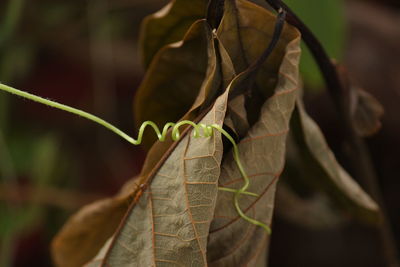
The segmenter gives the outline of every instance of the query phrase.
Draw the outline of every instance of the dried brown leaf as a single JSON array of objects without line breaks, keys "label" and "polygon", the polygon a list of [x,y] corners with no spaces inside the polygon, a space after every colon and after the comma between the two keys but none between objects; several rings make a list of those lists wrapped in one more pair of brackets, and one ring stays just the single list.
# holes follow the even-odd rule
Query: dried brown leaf
[{"label": "dried brown leaf", "polygon": [[[271,56],[262,66],[255,84],[254,89],[261,93],[261,101],[266,100],[259,109],[258,119],[239,144],[242,162],[251,180],[249,191],[259,194],[258,198],[243,196],[240,200],[241,208],[251,217],[270,225],[274,206],[276,184],[284,165],[286,138],[299,84],[298,79],[298,66],[300,54],[300,35],[294,28],[286,25],[277,47]],[[232,205],[233,199],[232,193],[220,192],[218,196],[217,205],[210,231],[208,247],[208,261],[210,266],[266,266],[266,249],[268,245],[269,237],[262,228],[253,225],[242,219]],[[261,55],[268,45],[271,38],[276,17],[268,11],[247,1],[230,1],[226,2],[226,11],[218,33],[232,58],[237,71],[245,69]],[[242,185],[242,179],[233,159],[231,153],[224,157],[219,186],[238,188]],[[247,81],[252,74],[247,72],[241,73],[242,79],[237,79],[237,84],[231,88],[231,92],[248,92]],[[231,107],[243,116],[243,105],[237,105]],[[234,123],[236,128],[242,129],[241,123]],[[253,112],[250,108],[247,112]]]},{"label": "dried brown leaf", "polygon": [[243,138],[249,129],[249,124],[247,118],[247,112],[245,106],[245,99],[244,95],[240,95],[229,101],[228,106],[228,108],[224,124],[225,125],[231,129],[239,138]]},{"label": "dried brown leaf", "polygon": [[[234,76],[233,65],[223,46],[218,45],[217,41],[211,32],[211,30],[205,20],[196,21],[197,26],[193,26],[193,28],[201,28],[205,31],[204,35],[208,36],[207,43],[207,48],[208,62],[206,76],[202,82],[200,89],[194,88],[193,91],[197,91],[198,94],[191,107],[181,119],[184,120],[194,120],[207,110],[208,106],[214,101],[216,96],[225,89],[233,77]],[[173,149],[174,143],[171,138],[167,138],[167,140],[163,142],[156,142],[149,151],[147,157],[140,175],[140,179],[141,183],[145,183],[155,170],[160,167],[159,165]],[[159,125],[166,122],[175,121],[167,111],[160,111],[160,113],[164,118]],[[144,111],[147,108],[151,109],[152,106],[160,106],[161,102],[155,102],[147,101],[145,106],[142,105],[143,109],[137,108]],[[168,93],[162,101],[166,101],[168,100],[175,104],[175,100],[170,98]],[[141,121],[146,120],[143,118],[137,118],[137,121]],[[181,99],[189,103],[189,99]],[[156,94],[159,94],[159,91],[152,91]],[[176,90],[173,86],[170,90]],[[189,90],[192,88],[185,88],[185,90]],[[178,93],[178,99],[180,97]]]},{"label": "dried brown leaf", "polygon": [[[286,52],[280,68],[278,82],[273,95],[266,101],[262,107],[259,121],[255,123],[239,144],[242,162],[251,180],[249,191],[259,194],[258,198],[243,196],[240,201],[241,208],[251,217],[270,225],[273,211],[276,184],[284,165],[285,147],[290,118],[294,107],[298,85],[298,64],[300,53],[299,44],[300,40],[299,36],[287,45]],[[210,266],[265,266],[266,257],[265,253],[269,237],[263,229],[251,224],[239,217],[233,205],[232,193],[219,192],[213,221],[210,230],[208,249],[208,260]],[[238,188],[242,185],[242,179],[231,153],[224,158],[219,181],[220,186]]]},{"label": "dried brown leaf", "polygon": [[304,106],[299,96],[291,124],[293,131],[292,137],[295,143],[291,150],[296,154],[294,160],[297,161],[298,169],[298,178],[303,178],[303,181],[318,190],[323,190],[334,199],[337,204],[340,204],[354,215],[369,219],[376,219],[378,208],[377,204],[371,198],[351,177],[342,167],[337,161],[333,153],[330,149],[321,131],[318,126],[306,112]]},{"label": "dried brown leaf", "polygon": [[[262,7],[245,0],[226,0],[224,16],[218,29],[217,34],[232,60],[236,72],[239,73],[247,69],[251,64],[257,60],[267,47],[271,40],[274,31],[276,16],[269,11]],[[281,36],[276,46],[271,54],[258,72],[256,79],[256,84],[253,89],[254,97],[261,96],[261,104],[263,104],[266,97],[271,96],[274,92],[275,87],[277,83],[279,69],[286,49],[287,44],[298,36],[298,32],[294,30],[289,25],[285,25]]]},{"label": "dried brown leaf", "polygon": [[383,106],[370,94],[366,91],[359,88],[352,88],[351,90],[350,103],[352,119],[355,129],[358,135],[362,137],[370,136],[376,133],[381,127],[381,119],[384,113]]},{"label": "dried brown leaf", "polygon": [[[206,76],[208,68],[212,68],[213,62],[215,66],[215,54],[207,52],[209,49],[213,50],[212,37],[211,31],[205,20],[200,20],[193,24],[185,35],[183,40],[169,45],[163,48],[158,52],[148,70],[135,96],[134,109],[135,121],[138,126],[144,121],[151,120],[161,126],[170,121],[177,121],[188,111],[195,101],[201,89],[202,84]],[[144,143],[149,147],[156,139],[154,134],[145,135]]]},{"label": "dried brown leaf", "polygon": [[[331,204],[330,200],[324,193],[315,194],[310,197],[304,198],[299,195],[286,184],[281,182],[278,186],[276,195],[275,216],[301,226],[315,230],[336,228],[347,221]],[[288,177],[283,174],[282,178],[287,179]]]},{"label": "dried brown leaf", "polygon": [[[220,172],[220,163],[223,151],[221,135],[217,132],[210,138],[194,138],[190,135],[185,136],[157,172],[147,190],[137,203],[132,206],[118,231],[111,242],[107,243],[100,255],[88,266],[96,266],[102,263],[112,266],[148,266],[165,265],[188,266],[206,266],[206,249],[208,232],[214,210],[218,188],[218,179]],[[228,93],[228,89],[223,95],[219,97],[210,112],[202,119],[201,123],[222,125],[225,115]]]},{"label": "dried brown leaf", "polygon": [[94,257],[103,244],[112,236],[127,210],[132,199],[132,194],[136,185],[134,178],[127,182],[118,195],[112,198],[102,199],[83,207],[67,221],[63,227],[53,240],[52,245],[52,253],[53,259],[56,265],[62,267],[70,267],[81,266],[89,260]]},{"label": "dried brown leaf", "polygon": [[139,41],[142,60],[146,68],[150,65],[150,63],[157,52],[164,46],[181,40],[189,28],[196,20],[204,18],[206,9],[207,1],[205,0],[173,0],[163,8],[157,12],[146,17],[142,22]]},{"label": "dried brown leaf", "polygon": [[[130,188],[129,194],[124,197],[118,197],[101,201],[81,210],[77,215],[73,216],[56,238],[54,242],[53,253],[56,262],[62,266],[73,266],[77,263],[82,263],[89,260],[103,246],[106,241],[114,232],[127,209],[127,206],[139,191],[137,186]],[[184,117],[184,119],[192,118],[204,103],[212,101],[212,97],[216,94],[220,87],[225,89],[227,84],[233,76],[233,68],[226,53],[222,47],[214,47],[214,40],[211,35],[211,32],[204,20],[195,23],[193,31],[197,34],[201,31],[204,36],[207,36],[208,58],[207,77],[201,85],[200,92],[188,113]],[[171,145],[175,143],[170,139],[165,142],[157,142],[149,153],[138,183],[141,183],[148,179],[154,168],[160,168],[156,165],[163,160],[163,156]],[[80,236],[98,236],[98,239],[90,238],[83,240],[79,240]],[[86,246],[91,250],[80,249],[78,245],[81,241]],[[86,221],[88,221],[90,226],[94,225],[97,227],[86,227]],[[112,215],[112,219],[107,218],[108,215]],[[224,61],[219,60],[220,56]],[[105,229],[104,233],[101,229]]]}]

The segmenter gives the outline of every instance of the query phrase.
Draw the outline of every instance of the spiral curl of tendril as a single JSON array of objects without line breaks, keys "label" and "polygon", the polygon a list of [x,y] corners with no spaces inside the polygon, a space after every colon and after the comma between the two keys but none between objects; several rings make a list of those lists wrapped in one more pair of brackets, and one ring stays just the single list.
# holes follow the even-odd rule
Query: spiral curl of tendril
[{"label": "spiral curl of tendril", "polygon": [[238,146],[232,136],[220,126],[216,124],[207,125],[202,123],[197,124],[192,121],[184,120],[177,123],[170,122],[164,125],[162,132],[154,122],[150,121],[145,121],[139,128],[137,140],[131,137],[113,125],[102,119],[94,115],[84,111],[29,93],[0,83],[0,89],[7,92],[45,105],[71,113],[85,118],[101,125],[105,127],[121,137],[133,145],[141,145],[145,129],[149,126],[153,129],[160,141],[165,141],[166,138],[170,129],[172,129],[171,134],[172,140],[177,141],[180,137],[180,133],[179,128],[184,125],[188,125],[193,127],[193,137],[196,138],[204,137],[205,138],[213,136],[214,129],[216,130],[226,137],[231,143],[233,147],[233,156],[237,166],[242,176],[244,184],[239,189],[235,189],[223,187],[219,187],[218,190],[234,193],[234,205],[236,210],[240,217],[252,224],[262,227],[266,232],[270,234],[271,230],[269,226],[255,219],[249,217],[244,213],[239,204],[239,200],[242,194],[256,197],[260,196],[247,190],[250,184],[250,181],[244,169],[240,159]]}]

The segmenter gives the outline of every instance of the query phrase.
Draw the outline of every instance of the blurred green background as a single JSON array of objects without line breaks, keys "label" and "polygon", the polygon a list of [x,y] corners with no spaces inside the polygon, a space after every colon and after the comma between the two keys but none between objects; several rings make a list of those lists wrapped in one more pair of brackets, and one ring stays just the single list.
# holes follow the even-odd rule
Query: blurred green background
[{"label": "blurred green background", "polygon": [[[68,114],[0,92],[0,266],[52,266],[49,247],[52,238],[69,216],[83,205],[117,192],[121,185],[139,172],[144,159],[144,153],[140,147],[133,147],[108,131],[92,123]],[[2,0],[0,6],[0,82],[88,111],[116,124],[127,132],[135,133],[132,116],[132,100],[143,75],[137,48],[138,30],[143,17],[161,8],[168,0],[89,0],[85,1],[57,0]],[[400,97],[400,27],[400,6],[397,1],[315,0],[285,0],[316,34],[332,57],[345,62],[356,81],[379,98],[386,108],[383,130],[368,141],[378,172],[391,219],[395,226],[395,233],[399,236],[400,208],[398,192],[400,185],[398,180],[396,148],[400,148],[398,137],[400,129],[397,117]],[[270,262],[272,266],[320,266],[329,258],[329,266],[379,266],[382,262],[377,237],[362,226],[351,223],[338,229],[306,229],[278,217],[275,223]],[[321,125],[339,159],[342,151],[341,138],[335,130],[340,125],[326,95],[321,77],[306,48],[300,66],[307,92],[306,97],[310,111]],[[331,242],[325,247],[320,243]],[[303,244],[306,237],[308,244]]]}]

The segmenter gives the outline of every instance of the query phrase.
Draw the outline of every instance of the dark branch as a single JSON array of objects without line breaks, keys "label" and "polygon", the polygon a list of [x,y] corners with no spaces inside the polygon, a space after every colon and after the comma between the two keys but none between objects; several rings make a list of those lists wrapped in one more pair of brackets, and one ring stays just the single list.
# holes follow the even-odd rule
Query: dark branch
[{"label": "dark branch", "polygon": [[286,21],[296,27],[300,31],[303,40],[311,52],[320,69],[326,83],[328,89],[334,101],[336,106],[341,106],[340,102],[341,97],[344,93],[344,90],[341,84],[336,68],[325,51],[322,45],[312,32],[286,4],[279,0],[265,0],[277,11],[281,8],[286,10],[287,14]]},{"label": "dark branch", "polygon": [[286,15],[286,11],[282,9],[279,9],[277,17],[276,16],[274,31],[271,40],[268,45],[268,46],[256,61],[251,64],[244,72],[251,74],[246,81],[248,83],[247,86],[238,87],[242,90],[235,90],[230,93],[230,99],[234,98],[238,95],[243,94],[247,89],[246,93],[251,95],[251,91],[250,91],[253,86],[255,81],[255,77],[258,71],[268,58],[273,51],[277,44],[281,36],[283,29],[285,21]]},{"label": "dark branch", "polygon": [[252,72],[250,71],[258,70],[261,66],[268,58],[276,46],[281,36],[281,35],[286,17],[286,11],[282,9],[279,9],[275,24],[274,32],[273,33],[272,38],[267,48],[259,58],[252,65],[248,67],[248,71]]}]

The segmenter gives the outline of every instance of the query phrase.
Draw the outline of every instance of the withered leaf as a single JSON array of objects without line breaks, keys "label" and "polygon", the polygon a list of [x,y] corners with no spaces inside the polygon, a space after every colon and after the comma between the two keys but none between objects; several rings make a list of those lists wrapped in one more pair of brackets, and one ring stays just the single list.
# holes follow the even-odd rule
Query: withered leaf
[{"label": "withered leaf", "polygon": [[[225,0],[225,10],[223,18],[217,32],[219,38],[226,49],[233,62],[236,72],[239,73],[247,69],[249,65],[256,61],[264,51],[271,40],[275,25],[276,16],[264,8],[245,0]],[[290,30],[291,26],[285,25],[283,32],[276,46],[271,54],[261,68],[256,78],[256,84],[254,87],[255,95],[261,94],[263,101],[267,97],[273,94],[277,82],[279,67],[285,53],[286,45],[291,41],[297,37],[298,33],[294,30]]]},{"label": "withered leaf", "polygon": [[[202,27],[206,32],[207,38],[207,52],[208,58],[206,76],[202,82],[200,89],[185,87],[184,90],[190,90],[197,91],[198,94],[191,107],[181,119],[182,120],[195,120],[199,116],[199,113],[204,112],[215,99],[216,96],[227,87],[234,75],[233,65],[227,53],[222,45],[218,45],[218,40],[212,35],[211,30],[205,20],[200,20],[201,21],[194,23]],[[151,148],[148,153],[147,157],[140,175],[141,184],[146,182],[150,174],[151,174],[162,159],[171,149],[173,142],[169,135],[165,142],[161,142],[157,141]],[[177,120],[171,114],[165,111],[160,111],[160,114],[155,114],[155,116],[162,116],[164,119],[158,122],[160,126],[164,123]],[[146,111],[145,109],[159,108],[161,102],[151,101],[147,101],[146,105],[142,105],[142,109],[138,108],[136,109]],[[162,101],[168,100],[175,104],[175,99],[170,98],[170,94],[166,94],[165,97]],[[137,123],[146,119],[138,115]],[[189,100],[181,98],[181,101],[189,103]],[[154,94],[160,94],[160,92],[155,89]],[[175,90],[172,86],[169,90]],[[182,97],[177,94],[178,98]],[[158,88],[159,90],[164,88]]]},{"label": "withered leaf", "polygon": [[[297,32],[297,37],[287,44],[282,63],[279,70],[278,79],[273,95],[267,99],[261,109],[260,119],[250,129],[247,134],[239,143],[239,149],[241,153],[241,160],[251,180],[249,191],[259,194],[258,198],[246,196],[241,197],[240,202],[241,208],[251,217],[270,225],[273,211],[276,184],[284,165],[285,147],[290,118],[294,107],[298,85],[298,64],[300,53],[300,37]],[[219,192],[213,221],[210,230],[207,254],[209,266],[266,266],[266,249],[268,245],[269,237],[263,229],[251,224],[239,217],[233,205],[233,194],[226,192]],[[238,188],[242,185],[242,178],[230,152],[224,159],[221,169],[220,186]],[[231,90],[236,89],[233,83]]]},{"label": "withered leaf", "polygon": [[298,164],[298,177],[303,179],[305,183],[309,184],[318,190],[323,190],[339,204],[350,210],[353,215],[368,219],[375,219],[378,206],[370,197],[351,177],[342,167],[337,161],[333,153],[328,146],[324,137],[318,126],[306,112],[304,106],[300,97],[296,102],[296,107],[291,124],[293,130],[292,135],[296,147],[291,150],[297,154],[294,159]]},{"label": "withered leaf", "polygon": [[359,136],[363,137],[370,136],[376,133],[381,127],[381,119],[384,113],[384,110],[381,104],[369,93],[361,88],[353,87],[350,93],[350,104],[352,120],[356,131]]},{"label": "withered leaf", "polygon": [[[276,185],[285,164],[286,141],[299,87],[298,68],[300,53],[300,33],[292,27],[286,24],[277,47],[255,76],[245,69],[263,53],[271,38],[276,18],[270,12],[245,0],[226,0],[224,16],[215,36],[205,20],[198,20],[189,28],[182,41],[164,46],[172,41],[167,38],[151,48],[152,52],[144,52],[148,62],[153,59],[137,97],[136,106],[137,122],[151,119],[161,126],[168,121],[176,121],[184,114],[183,119],[199,118],[200,110],[207,114],[198,121],[208,124],[228,125],[242,138],[238,144],[242,162],[251,180],[249,191],[259,194],[259,197],[241,196],[239,205],[247,215],[270,225],[273,214]],[[224,153],[221,135],[217,131],[211,138],[195,138],[189,133],[175,143],[170,139],[163,143],[157,141],[150,150],[139,180],[139,184],[147,184],[147,188],[137,201],[133,201],[115,234],[115,223],[104,233],[89,231],[100,235],[95,246],[98,252],[87,266],[265,266],[269,237],[262,228],[253,225],[241,218],[234,207],[232,193],[218,190],[218,186],[237,188],[242,186],[242,178],[230,150]],[[324,169],[339,193],[366,210],[373,210],[377,207],[337,163],[327,149],[322,135],[302,112],[297,101],[297,118],[300,122],[304,146],[320,167]],[[163,14],[172,14],[173,4],[188,5],[190,1],[176,0]],[[181,39],[186,28],[171,35],[175,41]],[[126,206],[118,205],[109,209],[109,213],[120,209],[126,210]],[[247,104],[258,101],[256,110]],[[229,98],[229,116],[224,120]],[[164,39],[157,33],[153,39]],[[166,25],[174,32],[175,26]],[[114,218],[122,219],[119,212]],[[139,191],[133,189],[132,196]],[[233,78],[235,71],[240,74]],[[100,224],[105,224],[103,216]],[[246,82],[253,79],[254,83]],[[253,119],[248,123],[249,116]]]},{"label": "withered leaf", "polygon": [[[319,193],[305,198],[296,193],[293,189],[284,182],[280,182],[277,187],[275,211],[275,216],[301,226],[315,230],[316,229],[324,229],[335,228],[347,221],[332,205],[330,201],[325,194]],[[286,179],[290,178],[283,174],[281,178]]]},{"label": "withered leaf", "polygon": [[[179,120],[190,108],[198,95],[202,84],[206,76],[208,63],[213,64],[210,62],[215,56],[212,51],[208,52],[209,49],[213,50],[212,35],[211,30],[205,20],[200,20],[193,24],[186,34],[183,40],[169,45],[163,48],[158,52],[148,70],[135,96],[134,108],[135,122],[138,125],[147,120],[151,120],[161,127],[167,122]],[[153,134],[145,135],[144,143],[148,146],[156,140]],[[210,54],[211,60],[208,59]]]},{"label": "withered leaf", "polygon": [[150,63],[157,52],[159,50],[164,46],[181,40],[186,32],[193,23],[197,20],[205,17],[207,1],[205,0],[173,0],[163,8],[157,12],[146,17],[142,22],[139,40],[140,49],[140,53],[142,57],[142,60],[146,68],[150,65]]},{"label": "withered leaf", "polygon": [[[76,266],[81,264],[90,260],[106,241],[114,232],[127,209],[127,206],[138,191],[136,187],[130,186],[129,194],[125,194],[124,197],[118,196],[112,199],[103,200],[88,207],[85,207],[68,221],[66,225],[60,233],[55,239],[53,247],[53,256],[59,266]],[[202,83],[199,94],[192,106],[183,119],[191,119],[198,109],[215,94],[220,87],[225,88],[230,80],[233,76],[233,67],[223,47],[214,46],[214,38],[208,35],[207,45],[208,53],[207,77]],[[165,142],[157,142],[150,151],[138,182],[139,184],[145,181],[157,163],[161,160],[162,156],[168,148],[173,142],[170,138]],[[204,26],[204,30],[208,29],[204,21],[198,21],[198,27]],[[78,245],[81,241],[84,247]],[[95,235],[97,238],[90,238]],[[86,224],[88,221],[89,227]]]},{"label": "withered leaf", "polygon": [[[109,247],[105,247],[100,254],[106,256],[102,259],[97,259],[90,263],[90,266],[96,266],[102,262],[107,265],[114,266],[146,266],[165,265],[188,266],[206,266],[206,256],[207,238],[216,200],[218,188],[218,180],[220,173],[220,164],[223,152],[221,135],[217,132],[211,138],[194,138],[190,135],[186,135],[177,146],[155,175],[147,190],[136,205],[132,206],[122,224],[120,229],[116,233],[112,241],[107,243]],[[203,119],[201,123],[222,125],[225,115],[229,89],[219,97],[213,107]]]},{"label": "withered leaf", "polygon": [[349,116],[353,127],[356,134],[361,137],[366,137],[375,134],[381,127],[381,120],[384,113],[384,108],[373,95],[372,95],[358,86],[354,86],[350,76],[344,66],[336,63],[336,69],[342,84],[345,89],[344,92],[345,106],[349,109],[345,111]]},{"label": "withered leaf", "polygon": [[112,198],[103,199],[83,207],[67,221],[63,227],[53,240],[52,245],[52,253],[53,259],[56,265],[62,267],[70,267],[81,266],[95,256],[98,251],[106,241],[112,236],[127,210],[132,199],[132,194],[135,187],[135,177],[125,184],[118,195]]},{"label": "withered leaf", "polygon": [[226,117],[224,123],[227,127],[228,127],[240,138],[244,137],[247,132],[249,128],[249,124],[247,118],[247,113],[245,107],[245,99],[244,95],[240,95],[236,97],[229,101],[228,106]]}]

